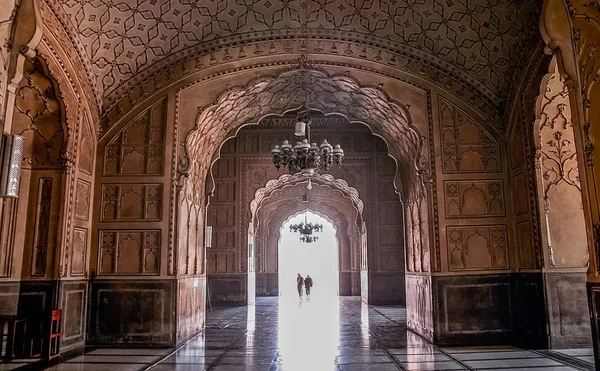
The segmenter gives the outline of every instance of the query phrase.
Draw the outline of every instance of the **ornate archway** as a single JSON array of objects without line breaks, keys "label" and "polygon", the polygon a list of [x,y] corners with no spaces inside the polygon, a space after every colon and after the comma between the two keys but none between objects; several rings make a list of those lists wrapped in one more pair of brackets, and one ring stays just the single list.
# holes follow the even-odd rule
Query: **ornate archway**
[{"label": "ornate archway", "polygon": [[[362,222],[356,222],[362,220],[362,216],[348,195],[327,185],[316,183],[311,190],[307,193],[305,181],[294,184],[286,184],[272,191],[262,203],[261,207],[257,212],[256,218],[263,221],[258,224],[256,229],[257,283],[261,285],[257,290],[257,295],[278,295],[277,282],[278,242],[280,238],[280,229],[287,218],[309,208],[319,214],[326,216],[336,228],[339,247],[339,267],[340,295],[360,295],[361,246],[360,241]],[[307,201],[302,198],[308,193]]]}]

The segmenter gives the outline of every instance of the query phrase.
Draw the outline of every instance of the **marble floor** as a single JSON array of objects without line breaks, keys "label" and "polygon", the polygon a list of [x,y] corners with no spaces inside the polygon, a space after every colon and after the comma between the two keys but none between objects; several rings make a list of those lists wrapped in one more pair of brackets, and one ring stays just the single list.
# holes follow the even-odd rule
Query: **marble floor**
[{"label": "marble floor", "polygon": [[358,298],[327,298],[315,296],[310,299],[259,298],[254,306],[242,307],[214,308],[208,315],[206,332],[176,349],[92,349],[85,354],[49,368],[56,371],[120,371],[149,370],[156,371],[229,370],[301,371],[354,370],[360,371],[415,370],[594,370],[592,349],[571,349],[548,351],[525,350],[507,347],[463,348],[440,348],[429,345],[406,329],[404,310],[398,307],[365,306]]}]

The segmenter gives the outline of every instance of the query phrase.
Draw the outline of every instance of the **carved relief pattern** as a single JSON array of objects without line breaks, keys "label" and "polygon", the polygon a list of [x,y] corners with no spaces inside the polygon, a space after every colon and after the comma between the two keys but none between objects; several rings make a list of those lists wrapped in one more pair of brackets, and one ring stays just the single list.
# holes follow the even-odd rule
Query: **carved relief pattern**
[{"label": "carved relief pattern", "polygon": [[571,120],[571,113],[568,88],[558,74],[553,74],[548,79],[543,93],[540,97],[540,118],[538,123],[539,133],[538,151],[540,151],[543,175],[544,197],[547,198],[550,189],[562,182],[581,190],[577,157],[574,140],[573,124]]},{"label": "carved relief pattern", "polygon": [[101,217],[101,221],[117,220],[115,221],[132,220],[161,220],[162,210],[162,198],[163,188],[161,184],[103,184],[101,206],[102,204]]},{"label": "carved relief pattern", "polygon": [[88,183],[79,179],[77,181],[76,201],[75,210],[75,218],[88,221],[89,217],[89,213],[90,191],[91,187],[89,183]]},{"label": "carved relief pattern", "polygon": [[61,122],[61,106],[53,85],[40,60],[36,59],[32,60],[27,59],[24,64],[23,71],[23,78],[16,92],[15,107],[16,112],[13,118],[12,133],[21,135],[25,137],[25,144],[23,152],[23,165],[30,167],[54,167],[61,166],[61,154],[65,134]]},{"label": "carved relief pattern", "polygon": [[161,230],[149,230],[145,231],[135,230],[100,230],[100,252],[98,258],[98,274],[158,274],[160,270],[160,242]]},{"label": "carved relief pattern", "polygon": [[82,138],[80,143],[79,154],[79,159],[78,168],[83,172],[91,176],[93,171],[94,155],[95,141],[92,137],[88,129],[87,118],[82,125]]},{"label": "carved relief pattern", "polygon": [[6,90],[8,82],[8,75],[10,48],[11,44],[10,42],[12,25],[16,15],[15,3],[10,4],[6,4],[6,7],[3,13],[2,25],[0,25],[0,120],[4,120],[4,116],[5,112],[4,107],[6,99]]},{"label": "carved relief pattern", "polygon": [[590,0],[566,0],[571,16],[574,43],[578,61],[580,86],[583,100],[584,116],[584,135],[585,144],[584,153],[586,157],[586,161],[589,166],[593,165],[595,158],[595,135],[591,132],[598,132],[592,126],[596,121],[592,114],[592,110],[597,103],[596,98],[600,92],[600,88],[598,84],[600,80],[600,44],[598,41],[598,34],[600,31],[600,8],[598,1]]},{"label": "carved relief pattern", "polygon": [[[66,15],[63,11],[61,16],[57,16],[56,12],[56,8],[49,7],[46,1],[39,1],[44,27],[42,41],[56,56],[55,48],[60,48],[66,55],[73,72],[80,83],[82,94],[91,108],[90,111],[92,118],[92,122],[99,123],[99,114],[101,110],[102,94],[97,88],[96,84],[96,80],[93,74],[91,64],[85,52],[79,53],[76,40],[77,36],[73,34],[69,35],[68,30],[71,22],[66,19]],[[65,68],[63,67],[66,75],[68,75]]]},{"label": "carved relief pattern", "polygon": [[87,230],[82,228],[74,228],[73,235],[73,248],[72,246],[70,269],[71,276],[81,276],[85,275],[86,258],[87,248]]},{"label": "carved relief pattern", "polygon": [[[101,0],[91,3],[60,0],[54,6],[71,19],[72,33],[80,35],[79,51],[90,59],[100,89],[107,93],[120,90],[124,82],[151,66],[153,70],[165,68],[171,56],[175,59],[207,50],[211,47],[242,42],[251,44],[229,49],[224,60],[229,61],[242,55],[285,52],[285,42],[278,51],[272,41],[268,51],[254,45],[256,41],[299,35],[305,16],[299,4],[282,0],[258,1],[251,6],[224,0],[201,4],[180,0],[144,4],[140,7],[134,2],[125,0],[115,1]],[[532,0],[487,5],[480,2],[464,3],[440,0],[411,4],[385,0],[361,4],[328,2],[308,1],[308,20],[309,34],[313,37],[361,42],[368,39],[370,45],[377,47],[373,59],[382,58],[383,48],[427,60],[448,73],[461,76],[491,97],[499,95],[512,71],[511,56],[520,55],[523,45],[522,39],[537,19],[537,3]],[[320,49],[333,49],[332,53],[343,53],[349,43],[317,41]],[[367,56],[366,44],[358,54]],[[135,85],[135,80],[126,85]]]},{"label": "carved relief pattern", "polygon": [[48,249],[49,237],[49,229],[51,214],[52,184],[52,178],[40,178],[38,185],[38,193],[36,209],[35,226],[32,265],[32,275],[44,275],[46,271],[46,261]]},{"label": "carved relief pattern", "polygon": [[442,147],[443,155],[443,172],[448,173],[477,172],[501,172],[501,167],[500,150],[498,145],[488,132],[487,132],[478,124],[461,110],[448,101],[440,97],[439,100],[439,111],[441,126]]},{"label": "carved relief pattern", "polygon": [[[219,104],[205,109],[200,115],[197,125],[198,129],[189,134],[187,141],[188,157],[196,159],[194,163],[188,163],[186,159],[182,159],[190,174],[189,180],[201,182],[205,179],[211,157],[201,155],[214,152],[217,143],[221,142],[229,132],[241,122],[251,122],[269,113],[280,112],[298,107],[303,101],[298,91],[309,89],[306,93],[312,95],[315,108],[326,112],[346,112],[349,119],[353,121],[361,121],[386,131],[380,134],[391,138],[404,138],[394,141],[390,153],[396,157],[401,165],[406,167],[405,195],[408,199],[421,193],[421,188],[417,186],[416,180],[418,176],[414,170],[414,164],[419,154],[419,136],[409,122],[405,108],[388,100],[382,92],[376,89],[362,88],[353,80],[344,76],[331,77],[319,71],[308,70],[309,88],[303,88],[306,75],[294,69],[281,75],[276,79],[266,79],[246,89],[230,90],[219,99]],[[261,105],[256,106],[255,101],[262,101]]]},{"label": "carved relief pattern", "polygon": [[236,272],[235,261],[235,252],[232,251],[228,252],[213,252],[209,253],[209,258],[208,262],[209,266],[209,272],[216,273],[232,273]]},{"label": "carved relief pattern", "polygon": [[162,175],[163,171],[164,137],[164,130],[166,119],[166,101],[165,99],[143,113],[125,128],[106,146],[104,162],[104,175]]},{"label": "carved relief pattern", "polygon": [[503,180],[483,180],[481,181],[448,181],[444,182],[446,217],[451,218],[466,217],[505,216]]},{"label": "carved relief pattern", "polygon": [[505,226],[499,225],[500,226],[454,227],[447,227],[448,255],[449,268],[451,271],[472,270],[499,269],[509,269],[507,246],[507,235]]},{"label": "carved relief pattern", "polygon": [[541,198],[538,202],[544,207],[541,211],[546,223],[542,223],[542,241],[548,252],[548,259],[551,266],[586,266],[588,262],[587,234],[585,228],[585,221],[579,176],[579,168],[571,114],[569,91],[558,70],[557,63],[553,62],[550,72],[542,82],[540,94],[536,105],[537,111],[536,166],[539,170],[537,178]]}]

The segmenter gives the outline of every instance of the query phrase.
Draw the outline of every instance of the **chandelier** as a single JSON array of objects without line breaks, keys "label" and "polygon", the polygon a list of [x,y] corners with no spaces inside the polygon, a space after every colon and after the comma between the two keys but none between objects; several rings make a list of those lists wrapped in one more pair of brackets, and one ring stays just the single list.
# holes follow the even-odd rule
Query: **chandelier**
[{"label": "chandelier", "polygon": [[318,241],[318,237],[312,234],[318,232],[323,232],[323,226],[320,224],[315,223],[315,224],[307,222],[307,214],[305,211],[305,220],[306,221],[290,225],[290,232],[296,233],[300,233],[300,242],[310,243]]},{"label": "chandelier", "polygon": [[311,142],[310,133],[310,127],[312,122],[308,105],[309,95],[304,86],[304,81],[310,81],[306,66],[308,63],[308,48],[306,47],[308,43],[308,5],[305,6],[306,13],[304,34],[306,35],[305,46],[305,53],[300,58],[299,63],[299,67],[302,71],[303,75],[301,79],[301,92],[298,94],[304,94],[305,100],[304,106],[305,111],[299,113],[296,120],[294,135],[298,138],[294,146],[288,140],[284,140],[281,145],[275,145],[271,152],[273,156],[273,162],[278,171],[282,166],[288,168],[290,174],[301,172],[307,175],[312,175],[318,170],[328,171],[334,163],[341,167],[342,160],[344,156],[344,152],[339,144],[332,146],[325,138],[319,147],[316,142]]}]

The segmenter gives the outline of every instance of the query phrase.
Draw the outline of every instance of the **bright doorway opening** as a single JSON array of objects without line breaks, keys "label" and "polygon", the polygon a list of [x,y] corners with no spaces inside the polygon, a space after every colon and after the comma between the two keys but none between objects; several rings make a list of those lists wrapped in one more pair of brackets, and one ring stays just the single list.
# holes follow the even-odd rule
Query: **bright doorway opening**
[{"label": "bright doorway opening", "polygon": [[[280,236],[278,248],[278,269],[279,291],[280,296],[289,297],[298,297],[296,282],[298,272],[305,278],[308,274],[313,280],[312,296],[337,297],[339,290],[339,246],[334,225],[325,218],[308,210],[304,212],[294,216],[284,222],[280,230]],[[304,222],[305,218],[310,223],[323,225],[323,230],[314,234],[319,240],[309,243],[300,241],[301,233],[290,231],[290,225]]]}]

